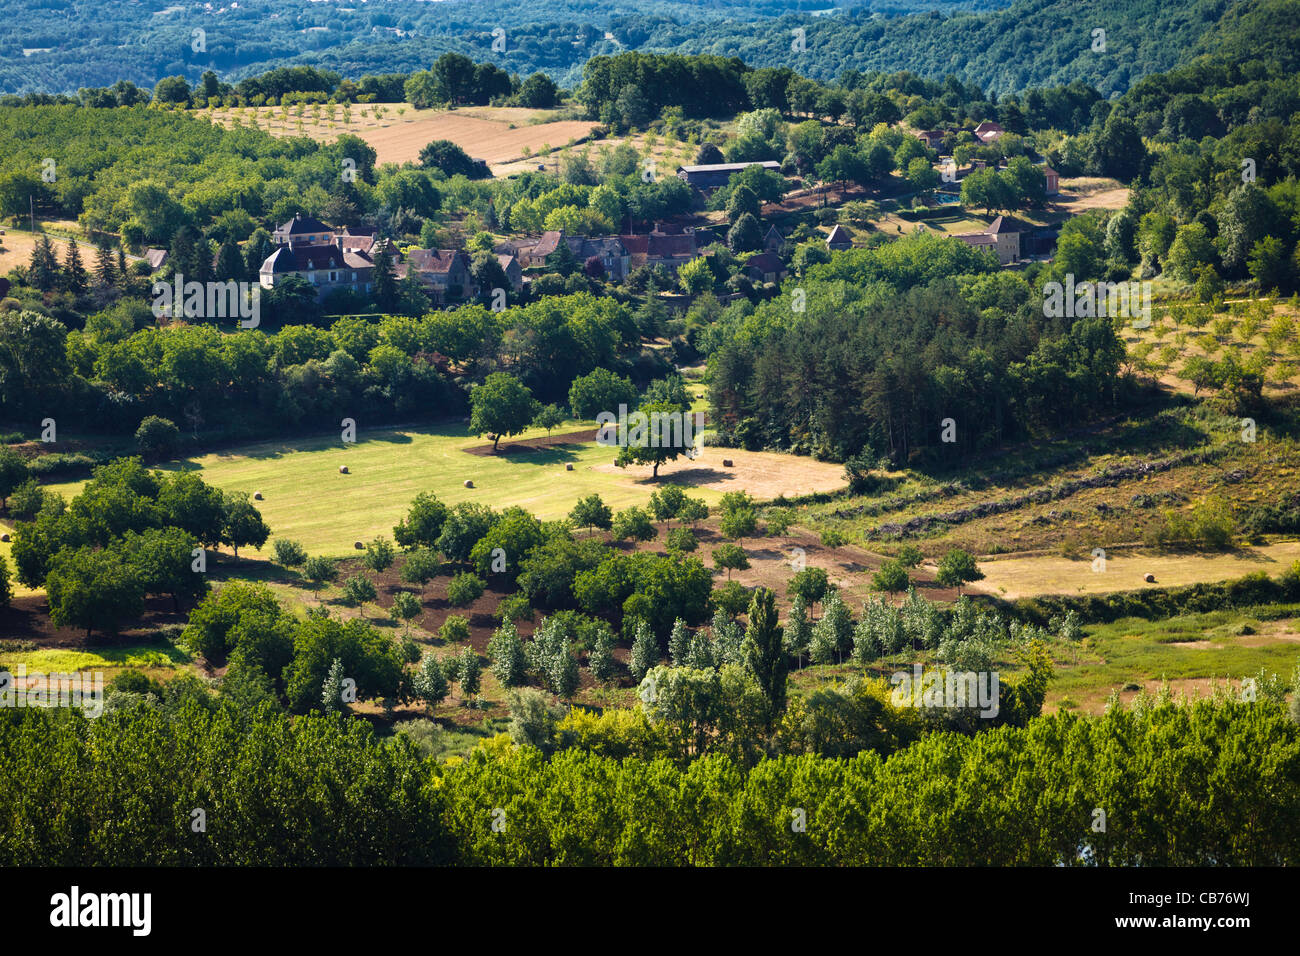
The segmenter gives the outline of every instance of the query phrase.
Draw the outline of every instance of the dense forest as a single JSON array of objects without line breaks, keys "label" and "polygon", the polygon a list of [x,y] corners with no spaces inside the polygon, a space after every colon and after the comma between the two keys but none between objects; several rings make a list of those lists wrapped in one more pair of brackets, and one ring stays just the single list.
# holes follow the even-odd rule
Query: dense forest
[{"label": "dense forest", "polygon": [[[576,86],[587,58],[632,50],[739,55],[754,66],[788,66],[816,79],[832,79],[846,69],[893,71],[907,69],[933,79],[952,73],[1001,93],[1080,80],[1095,86],[1106,96],[1123,91],[1144,75],[1173,67],[1213,37],[1215,23],[1229,6],[1222,0],[1180,0],[1176,3],[1099,0],[1082,9],[1067,0],[893,0],[831,3],[808,0],[715,0],[707,5],[658,0],[611,3],[571,0],[540,6],[520,0],[481,0],[432,4],[406,0],[349,9],[333,4],[255,0],[213,11],[210,5],[178,5],[159,0],[127,5],[46,0],[14,0],[0,29],[0,92],[64,91],[128,80],[150,87],[165,76],[184,75],[192,82],[207,68],[230,80],[288,64],[313,64],[355,79],[365,73],[414,72],[448,51],[490,61],[513,73],[547,72],[564,86]],[[1106,32],[1105,50],[1094,49],[1095,29]],[[492,46],[504,29],[505,49]],[[802,46],[791,38],[802,29]]]}]

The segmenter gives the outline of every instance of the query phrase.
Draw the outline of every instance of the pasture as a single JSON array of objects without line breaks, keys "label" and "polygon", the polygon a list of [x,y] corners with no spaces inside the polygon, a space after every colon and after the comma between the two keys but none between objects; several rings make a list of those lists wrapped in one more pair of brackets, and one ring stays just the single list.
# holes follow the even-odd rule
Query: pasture
[{"label": "pasture", "polygon": [[[353,552],[353,542],[388,535],[419,492],[432,492],[449,504],[473,500],[498,509],[517,504],[544,519],[563,518],[579,498],[596,492],[615,510],[645,503],[660,483],[681,482],[712,506],[725,491],[744,488],[767,497],[834,491],[844,486],[843,466],[788,455],[703,447],[693,462],[683,458],[661,465],[658,483],[650,478],[650,467],[612,468],[615,449],[590,441],[594,428],[575,434],[573,422],[556,430],[550,444],[523,445],[527,442],[546,442],[546,432],[538,428],[502,441],[499,454],[481,453],[491,440],[466,433],[466,425],[455,423],[425,428],[360,430],[356,444],[342,444],[337,433],[319,437],[249,445],[159,467],[199,470],[207,482],[228,491],[263,494],[257,505],[276,537],[296,538],[312,553],[340,556]],[[48,486],[69,499],[78,492],[81,481]],[[730,469],[721,465],[724,457],[734,462]],[[561,441],[566,430],[577,437]]]},{"label": "pasture", "polygon": [[1073,659],[1063,656],[1059,646],[1053,648],[1057,669],[1048,693],[1045,709],[1077,709],[1090,713],[1100,713],[1113,689],[1126,702],[1140,692],[1154,693],[1165,683],[1176,696],[1205,696],[1228,684],[1235,692],[1244,678],[1256,676],[1260,669],[1288,680],[1300,654],[1300,637],[1294,617],[1275,619],[1258,608],[1183,615],[1158,622],[1129,618],[1107,624],[1088,627],[1082,645],[1074,649]]},{"label": "pasture", "polygon": [[[1165,588],[1235,579],[1260,570],[1275,577],[1300,558],[1300,541],[1283,541],[1259,546],[1245,546],[1229,551],[1184,552],[1137,549],[1130,551],[1107,551],[1103,570],[1095,570],[1091,555],[1074,558],[1057,555],[1043,555],[982,559],[979,565],[986,577],[971,587],[1010,600],[1045,595],[1101,594],[1147,588]],[[1156,578],[1155,583],[1145,583],[1143,577],[1148,572]]]}]

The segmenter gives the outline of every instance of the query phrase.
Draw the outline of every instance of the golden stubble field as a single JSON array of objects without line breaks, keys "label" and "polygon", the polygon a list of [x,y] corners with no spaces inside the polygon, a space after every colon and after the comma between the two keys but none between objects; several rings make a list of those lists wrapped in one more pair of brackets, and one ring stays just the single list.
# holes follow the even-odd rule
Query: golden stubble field
[{"label": "golden stubble field", "polygon": [[346,133],[356,134],[376,149],[378,163],[415,162],[422,147],[433,140],[448,139],[460,145],[471,157],[485,160],[496,174],[501,167],[514,163],[527,169],[527,157],[585,140],[598,124],[594,122],[559,118],[556,111],[508,107],[475,107],[452,110],[416,109],[407,104],[378,104],[348,106],[314,105],[236,108],[199,112],[224,126],[254,126],[277,136],[306,136],[329,143]]}]

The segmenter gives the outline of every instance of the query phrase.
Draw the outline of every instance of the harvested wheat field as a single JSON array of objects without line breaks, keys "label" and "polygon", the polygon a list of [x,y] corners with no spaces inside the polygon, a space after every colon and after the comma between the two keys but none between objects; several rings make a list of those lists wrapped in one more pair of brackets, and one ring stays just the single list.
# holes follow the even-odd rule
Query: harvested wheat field
[{"label": "harvested wheat field", "polygon": [[446,139],[456,143],[471,157],[485,160],[492,168],[523,160],[528,156],[587,138],[598,123],[575,120],[551,120],[555,111],[518,108],[483,107],[452,110],[417,110],[405,104],[374,104],[350,107],[324,106],[318,112],[314,106],[264,107],[214,111],[211,116],[214,121],[230,127],[238,120],[278,136],[306,136],[328,143],[347,133],[359,136],[376,149],[378,163],[416,162],[421,149],[432,140]]},{"label": "harvested wheat field", "polygon": [[[1056,555],[997,558],[981,558],[979,565],[986,577],[971,587],[1011,600],[1047,594],[1100,594],[1149,588],[1162,588],[1229,580],[1261,571],[1275,577],[1300,558],[1300,541],[1285,541],[1266,545],[1241,548],[1233,551],[1197,553],[1145,551],[1107,552],[1104,570],[1095,572],[1091,555],[1074,559]],[[1144,576],[1149,573],[1155,577],[1154,583],[1144,582]]]},{"label": "harvested wheat field", "polygon": [[1113,210],[1121,209],[1128,203],[1131,191],[1114,179],[1091,177],[1060,179],[1060,195],[1049,198],[1053,206],[1074,216],[1093,209]]},{"label": "harvested wheat field", "polygon": [[[659,480],[668,480],[681,485],[724,493],[730,491],[745,491],[762,501],[780,496],[791,497],[842,490],[846,483],[843,465],[817,461],[812,458],[762,452],[749,452],[738,449],[723,449],[706,446],[700,450],[693,462],[683,458],[660,466]],[[615,475],[624,475],[647,487],[647,494],[653,491],[655,483],[650,466],[631,465],[621,469],[612,465],[612,454],[610,463],[592,466],[593,471]],[[723,466],[724,459],[732,462],[732,466]]]}]

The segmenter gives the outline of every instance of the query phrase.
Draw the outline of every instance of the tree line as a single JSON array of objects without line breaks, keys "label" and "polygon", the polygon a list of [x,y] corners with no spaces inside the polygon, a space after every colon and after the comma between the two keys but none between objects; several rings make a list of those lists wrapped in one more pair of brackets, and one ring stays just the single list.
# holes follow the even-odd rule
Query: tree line
[{"label": "tree line", "polygon": [[[0,852],[6,865],[147,865],[440,864],[497,865],[1295,865],[1300,832],[1300,731],[1277,703],[1203,702],[1113,708],[1100,718],[1058,714],[971,737],[933,734],[886,758],[869,751],[847,760],[804,755],[766,758],[747,770],[721,754],[679,766],[667,759],[627,759],[570,747],[548,758],[538,748],[493,741],[464,760],[440,765],[423,759],[403,736],[383,741],[362,722],[327,716],[296,717],[189,701],[179,686],[170,708],[132,707],[90,721],[69,712],[7,708],[0,715],[0,754],[11,771],[0,778]],[[197,838],[191,827],[196,806],[205,810],[206,832]]]}]

